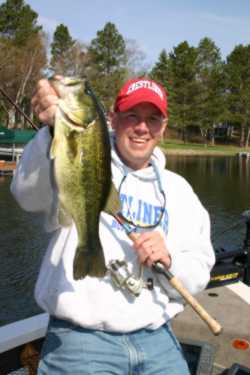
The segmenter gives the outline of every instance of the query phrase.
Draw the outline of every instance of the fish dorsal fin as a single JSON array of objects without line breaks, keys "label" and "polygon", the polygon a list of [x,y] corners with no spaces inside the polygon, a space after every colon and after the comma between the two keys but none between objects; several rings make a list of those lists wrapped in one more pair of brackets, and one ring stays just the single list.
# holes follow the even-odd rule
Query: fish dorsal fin
[{"label": "fish dorsal fin", "polygon": [[118,214],[120,212],[121,208],[119,196],[119,194],[112,182],[109,194],[104,208],[103,211],[109,214],[114,216]]}]

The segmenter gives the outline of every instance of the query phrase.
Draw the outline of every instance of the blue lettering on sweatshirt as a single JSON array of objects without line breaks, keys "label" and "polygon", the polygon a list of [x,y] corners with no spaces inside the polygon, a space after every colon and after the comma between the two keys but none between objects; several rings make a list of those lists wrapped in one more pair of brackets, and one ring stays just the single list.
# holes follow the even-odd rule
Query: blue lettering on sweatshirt
[{"label": "blue lettering on sweatshirt", "polygon": [[146,202],[144,202],[143,205],[143,223],[150,225],[153,224],[152,219],[152,205]]},{"label": "blue lettering on sweatshirt", "polygon": [[[162,214],[162,206],[156,206],[150,203],[125,194],[120,194],[121,210],[124,217],[131,221],[136,225],[143,227],[146,227],[150,225],[156,225],[161,218],[160,225],[166,233],[168,229],[168,214],[166,209],[164,209]],[[123,230],[122,226],[113,218],[112,227],[119,230]]]}]

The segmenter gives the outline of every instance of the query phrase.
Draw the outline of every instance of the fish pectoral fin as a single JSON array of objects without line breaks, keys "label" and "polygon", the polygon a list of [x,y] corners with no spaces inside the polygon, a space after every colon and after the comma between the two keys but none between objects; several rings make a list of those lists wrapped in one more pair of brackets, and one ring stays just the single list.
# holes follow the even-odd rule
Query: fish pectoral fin
[{"label": "fish pectoral fin", "polygon": [[53,137],[50,148],[50,154],[49,152],[50,158],[51,159],[55,159],[56,155],[56,153],[57,143],[58,143],[56,138],[54,135],[54,139]]},{"label": "fish pectoral fin", "polygon": [[101,248],[99,251],[92,252],[78,245],[74,259],[73,266],[73,276],[75,280],[82,279],[87,276],[96,277],[104,277],[107,270],[105,264],[104,256]]},{"label": "fish pectoral fin", "polygon": [[119,196],[118,192],[112,182],[111,187],[111,188],[104,207],[103,211],[109,214],[114,216],[115,215],[122,210],[121,209],[121,208]]},{"label": "fish pectoral fin", "polygon": [[58,216],[59,224],[63,226],[63,227],[67,227],[71,225],[72,223],[72,219],[70,215],[67,212],[63,205],[60,202],[58,212]]}]

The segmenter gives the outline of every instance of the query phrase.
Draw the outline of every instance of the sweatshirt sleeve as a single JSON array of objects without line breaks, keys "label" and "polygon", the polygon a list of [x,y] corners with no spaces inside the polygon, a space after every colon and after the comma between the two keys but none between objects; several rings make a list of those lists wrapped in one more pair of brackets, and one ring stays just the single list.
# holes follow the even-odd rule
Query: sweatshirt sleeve
[{"label": "sweatshirt sleeve", "polygon": [[[196,194],[193,191],[190,185],[183,179],[183,187],[179,190],[177,187],[176,192],[179,196],[178,204],[175,209],[175,213],[169,217],[169,239],[166,239],[168,249],[171,255],[172,261],[170,270],[173,275],[177,277],[192,295],[204,290],[210,279],[210,272],[215,262],[215,255],[210,237],[210,220],[208,212],[202,205]],[[166,290],[170,298],[180,298],[178,293],[166,280],[162,275],[158,277],[161,284]]]},{"label": "sweatshirt sleeve", "polygon": [[20,206],[25,210],[31,212],[44,212],[47,216],[51,216],[53,210],[56,204],[55,189],[52,176],[52,164],[49,155],[49,150],[51,141],[51,137],[49,132],[48,127],[43,127],[36,135],[33,140],[28,143],[25,148],[14,175],[10,186],[11,192]]}]

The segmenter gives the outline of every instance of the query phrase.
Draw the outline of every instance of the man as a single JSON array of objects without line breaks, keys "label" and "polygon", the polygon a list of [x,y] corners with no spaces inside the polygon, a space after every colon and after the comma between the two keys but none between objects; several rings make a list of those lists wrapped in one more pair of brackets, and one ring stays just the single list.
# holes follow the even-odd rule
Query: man
[{"label": "man", "polygon": [[127,288],[108,272],[104,278],[86,277],[81,280],[74,281],[72,267],[77,238],[75,226],[60,228],[57,220],[56,193],[51,175],[51,162],[48,156],[51,138],[48,128],[53,127],[54,117],[58,99],[57,95],[47,80],[41,80],[32,101],[35,112],[48,126],[40,130],[34,140],[27,145],[11,185],[12,192],[21,206],[28,211],[43,211],[46,215],[47,230],[55,231],[42,264],[35,292],[37,302],[51,317],[38,371],[39,375],[80,374],[105,374],[126,375],[131,374],[156,375],[185,375],[189,372],[179,344],[170,327],[170,320],[183,309],[183,302],[178,294],[163,277],[152,271],[151,265],[158,260],[177,277],[192,294],[203,290],[209,280],[210,272],[215,260],[210,240],[210,225],[208,215],[190,186],[183,178],[165,168],[165,157],[157,146],[167,125],[167,99],[164,89],[154,81],[140,78],[127,81],[117,95],[111,120],[113,131],[111,135],[112,176],[114,184],[119,192],[123,214],[129,221],[132,227],[140,230],[136,242],[132,243],[121,226],[109,214],[101,213],[99,231],[107,267],[115,259],[119,275],[131,276],[140,287],[135,293],[127,283]]}]

